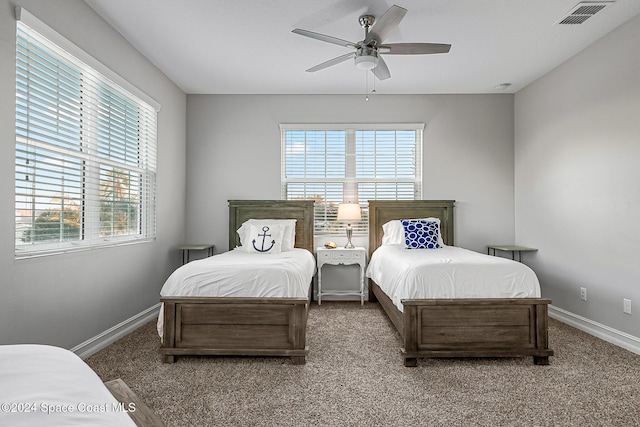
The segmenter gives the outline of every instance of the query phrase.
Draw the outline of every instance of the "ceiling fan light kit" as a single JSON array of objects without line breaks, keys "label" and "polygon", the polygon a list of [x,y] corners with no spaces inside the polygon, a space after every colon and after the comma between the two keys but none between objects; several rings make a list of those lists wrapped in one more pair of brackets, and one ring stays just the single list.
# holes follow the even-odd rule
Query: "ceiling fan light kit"
[{"label": "ceiling fan light kit", "polygon": [[363,53],[355,56],[354,61],[357,68],[368,70],[375,68],[378,64],[378,60],[379,58],[377,53],[373,49],[363,48]]},{"label": "ceiling fan light kit", "polygon": [[313,72],[321,70],[353,58],[356,67],[371,71],[378,80],[385,80],[392,76],[381,54],[409,55],[418,54],[425,54],[448,53],[450,49],[451,44],[417,43],[398,43],[382,44],[388,35],[396,28],[407,12],[407,10],[394,4],[377,20],[373,15],[364,15],[359,17],[359,22],[365,33],[365,38],[361,41],[356,43],[330,36],[301,29],[293,29],[293,33],[349,48],[355,51],[329,60],[306,70],[308,72]]}]

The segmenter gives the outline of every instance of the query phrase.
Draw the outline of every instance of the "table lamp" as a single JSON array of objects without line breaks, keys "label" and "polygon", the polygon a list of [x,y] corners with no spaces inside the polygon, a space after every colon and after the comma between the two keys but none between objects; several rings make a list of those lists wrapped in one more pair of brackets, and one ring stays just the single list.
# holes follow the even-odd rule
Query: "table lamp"
[{"label": "table lamp", "polygon": [[347,223],[346,231],[347,237],[347,243],[344,248],[355,248],[351,241],[352,231],[351,222],[361,220],[361,211],[359,203],[342,203],[338,207],[337,221],[346,221]]}]

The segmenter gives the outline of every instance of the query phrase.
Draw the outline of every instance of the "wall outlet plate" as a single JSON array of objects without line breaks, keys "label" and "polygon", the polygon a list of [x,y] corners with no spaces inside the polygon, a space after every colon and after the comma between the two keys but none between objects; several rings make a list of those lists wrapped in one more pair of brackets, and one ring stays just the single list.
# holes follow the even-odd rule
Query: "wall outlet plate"
[{"label": "wall outlet plate", "polygon": [[580,298],[581,300],[586,302],[587,300],[587,289],[585,287],[581,287],[580,290]]},{"label": "wall outlet plate", "polygon": [[624,298],[623,301],[623,312],[627,314],[631,314],[631,300],[629,299]]}]

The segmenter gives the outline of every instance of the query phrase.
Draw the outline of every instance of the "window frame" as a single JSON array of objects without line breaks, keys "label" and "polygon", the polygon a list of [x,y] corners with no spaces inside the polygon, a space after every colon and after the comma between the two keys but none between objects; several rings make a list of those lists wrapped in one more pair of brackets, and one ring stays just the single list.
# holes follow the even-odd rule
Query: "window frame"
[{"label": "window frame", "polygon": [[[15,258],[20,259],[93,249],[99,247],[138,243],[154,240],[156,235],[157,116],[161,105],[55,31],[23,8],[16,7],[16,116],[15,207]],[[42,132],[40,138],[32,133],[28,124],[18,122],[28,114],[17,109],[36,104],[29,91],[25,98],[24,89],[30,90],[31,79],[19,76],[24,68],[20,58],[30,58],[29,49],[17,46],[25,36],[35,39],[58,63],[78,69],[82,93],[78,101],[82,103],[82,115],[72,120],[83,135],[72,135],[70,141],[77,137],[77,147],[69,147],[57,142],[46,142],[47,137],[61,137],[59,131]],[[60,163],[58,175],[62,178],[61,184],[51,185],[52,191],[58,191],[62,200],[58,214],[61,223],[65,210],[65,177],[70,178],[66,159],[79,166],[80,183],[77,187],[76,197],[82,205],[78,207],[80,228],[78,239],[65,241],[62,225],[57,240],[49,242],[22,239],[22,215],[18,215],[19,206],[24,207],[24,201],[31,197],[30,218],[27,227],[34,227],[38,214],[34,195],[19,200],[19,189],[25,189],[29,179],[19,177],[23,170],[42,171],[40,166],[19,165],[19,161],[31,158],[39,150],[47,150],[44,159]],[[126,190],[132,191],[127,212],[134,206],[137,220],[127,223],[125,232],[101,236],[100,204],[106,200],[99,192],[110,174],[100,172],[105,170],[124,171],[136,179],[127,181]],[[97,138],[105,133],[96,127],[106,123],[110,126],[119,124],[125,119],[109,120],[117,114],[111,106],[104,112],[105,99],[109,106],[115,100],[121,100],[135,112],[133,126],[117,145],[131,148],[131,141],[137,141],[133,160],[127,158],[120,160],[98,152],[103,145]],[[63,116],[59,106],[53,111],[56,117]],[[20,147],[33,150],[32,154],[18,151]],[[39,189],[41,184],[33,183],[34,188]],[[109,135],[108,146],[114,145]],[[58,106],[59,98],[51,98]],[[52,82],[62,82],[56,76]],[[54,119],[54,123],[61,123],[60,119]],[[33,70],[28,64],[26,70]],[[111,188],[117,190],[114,183]]]},{"label": "window frame", "polygon": [[[343,200],[337,203],[354,201],[358,193],[358,185],[364,183],[395,183],[409,183],[414,184],[413,199],[421,199],[423,190],[422,175],[422,159],[424,123],[351,123],[347,124],[317,123],[283,124],[279,125],[281,134],[281,196],[283,200],[288,200],[288,185],[292,183],[343,183]],[[290,131],[345,131],[345,178],[291,178],[287,177],[286,163],[287,159],[286,134]],[[411,178],[385,178],[357,177],[356,164],[356,135],[357,131],[415,131],[415,144],[414,161],[415,175]],[[362,211],[362,220],[352,223],[354,235],[363,235],[368,233],[368,200],[358,200]],[[316,202],[314,235],[325,235],[342,234],[342,229],[334,229],[330,226],[325,226],[326,230],[322,230],[318,225],[318,217],[327,217],[327,208],[320,209]]]}]

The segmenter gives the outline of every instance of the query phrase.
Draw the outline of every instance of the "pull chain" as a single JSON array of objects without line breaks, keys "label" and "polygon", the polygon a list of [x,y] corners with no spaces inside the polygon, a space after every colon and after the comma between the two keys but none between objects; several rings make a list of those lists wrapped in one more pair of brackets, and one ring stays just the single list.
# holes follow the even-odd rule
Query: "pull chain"
[{"label": "pull chain", "polygon": [[368,70],[365,70],[365,101],[369,101],[368,90],[368,84],[369,74]]},{"label": "pull chain", "polygon": [[[365,101],[369,101],[369,86],[368,82],[369,78],[369,70],[365,71],[366,75],[365,76]],[[372,78],[373,82],[373,88],[371,92],[373,94],[377,93],[376,92],[375,84],[376,80],[375,76]]]}]

